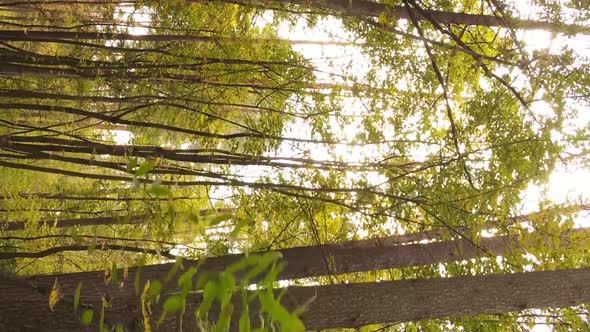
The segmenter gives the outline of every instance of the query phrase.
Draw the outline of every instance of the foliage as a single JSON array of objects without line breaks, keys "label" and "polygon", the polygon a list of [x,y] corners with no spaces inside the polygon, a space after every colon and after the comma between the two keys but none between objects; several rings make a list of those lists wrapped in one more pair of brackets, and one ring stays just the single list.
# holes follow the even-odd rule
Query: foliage
[{"label": "foliage", "polygon": [[[444,1],[336,1],[138,1],[118,3],[37,2],[20,6],[3,4],[0,81],[0,267],[21,275],[104,270],[106,284],[124,283],[123,269],[171,261],[339,242],[353,239],[433,232],[435,242],[469,240],[476,246],[489,234],[517,239],[521,250],[482,258],[292,281],[301,285],[461,276],[581,267],[587,263],[586,233],[573,230],[586,209],[584,199],[554,202],[545,197],[527,204],[526,188],[547,186],[552,175],[568,168],[588,165],[588,124],[581,117],[590,105],[590,64],[572,41],[588,34],[588,10],[579,2],[536,1],[534,20],[524,20],[516,8],[506,2]],[[172,320],[172,316],[184,317],[205,330],[302,330],[301,308],[282,308],[281,295],[272,291],[282,267],[276,255],[252,255],[216,274],[200,274],[199,267],[187,269],[178,279],[176,292],[161,291],[173,277],[144,280],[136,276],[134,287],[146,332]],[[392,330],[531,330],[538,322],[537,311],[405,323],[388,327]],[[90,285],[78,284],[72,306],[85,325],[98,324],[105,330],[104,317],[117,305],[107,298],[90,311],[81,305]],[[543,310],[555,330],[587,324],[577,308]],[[554,43],[540,49],[521,34],[542,28]],[[283,39],[285,29],[327,36],[325,42]],[[202,290],[203,303],[189,313],[187,309],[195,289]],[[61,301],[58,280],[48,294],[51,309]],[[257,307],[265,314],[260,324],[249,319]]]}]

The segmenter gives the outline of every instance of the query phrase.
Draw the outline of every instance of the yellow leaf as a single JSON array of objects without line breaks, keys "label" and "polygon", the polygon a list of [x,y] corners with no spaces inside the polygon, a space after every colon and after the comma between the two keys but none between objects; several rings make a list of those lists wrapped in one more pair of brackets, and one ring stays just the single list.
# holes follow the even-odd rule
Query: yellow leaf
[{"label": "yellow leaf", "polygon": [[150,320],[151,313],[149,307],[149,303],[147,299],[149,290],[150,288],[150,281],[148,280],[145,285],[143,291],[141,295],[141,306],[143,319],[144,331],[146,332],[150,332],[152,331],[151,327]]},{"label": "yellow leaf", "polygon": [[382,24],[385,24],[387,21],[387,14],[385,11],[381,13],[378,16],[378,22]]},{"label": "yellow leaf", "polygon": [[111,274],[111,270],[109,269],[105,269],[104,274],[104,281],[106,285],[109,285],[111,281],[112,276]]},{"label": "yellow leaf", "polygon": [[57,278],[56,278],[54,282],[53,286],[49,294],[49,307],[52,312],[55,306],[63,296],[63,294],[61,294],[60,289]]}]

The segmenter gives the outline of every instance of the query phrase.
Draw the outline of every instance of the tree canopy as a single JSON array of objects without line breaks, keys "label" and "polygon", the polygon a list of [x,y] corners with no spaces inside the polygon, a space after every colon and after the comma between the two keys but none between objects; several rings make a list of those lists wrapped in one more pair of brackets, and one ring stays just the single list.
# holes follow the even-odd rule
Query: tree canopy
[{"label": "tree canopy", "polygon": [[[590,12],[583,2],[534,1],[527,5],[502,1],[370,1],[366,0],[272,1],[219,0],[127,1],[28,0],[0,2],[0,270],[0,290],[18,299],[3,301],[7,313],[0,326],[40,326],[53,331],[83,329],[104,331],[211,330],[286,330],[359,328],[364,331],[533,331],[544,324],[556,331],[588,329],[587,294],[575,292],[588,267],[588,195],[581,192],[588,175],[590,84]],[[556,175],[576,171],[580,197],[554,197]],[[567,279],[554,303],[541,291],[559,278]],[[25,303],[32,303],[30,318],[18,317]],[[466,309],[476,296],[491,297],[488,305],[473,300],[473,310]],[[465,297],[466,308],[455,305]],[[398,304],[401,312],[387,311]],[[503,281],[511,284],[500,292]]]}]

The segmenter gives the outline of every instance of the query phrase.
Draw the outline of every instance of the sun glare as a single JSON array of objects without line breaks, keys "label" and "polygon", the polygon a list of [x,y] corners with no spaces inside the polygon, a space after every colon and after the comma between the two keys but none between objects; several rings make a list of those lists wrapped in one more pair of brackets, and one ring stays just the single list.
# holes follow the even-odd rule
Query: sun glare
[{"label": "sun glare", "polygon": [[[565,168],[559,165],[553,172],[545,188],[531,184],[522,195],[523,199],[522,213],[529,213],[538,209],[540,200],[549,199],[557,204],[590,200],[590,170],[581,166]],[[327,46],[320,44],[316,45],[294,45],[293,47],[307,58],[313,60],[320,70],[335,73],[339,75],[345,73],[341,68],[349,68],[346,64],[350,61],[354,61],[354,74],[358,77],[362,77],[371,66],[362,55],[360,49],[354,46]],[[547,31],[539,30],[528,30],[520,32],[522,40],[526,40],[525,49],[530,55],[536,52],[558,52],[563,46],[568,45],[581,55],[585,55],[590,47],[590,36],[577,37],[580,42],[571,44],[571,39],[563,36],[556,36]],[[279,29],[280,37],[287,39],[309,39],[321,41],[347,41],[350,37],[342,29],[340,25],[330,20],[325,20],[310,29],[303,21],[294,28],[290,29],[285,25]],[[374,159],[382,153],[378,147],[348,147],[343,145],[337,147],[336,152],[338,156],[347,161],[357,161]],[[546,102],[538,99],[530,105],[531,112],[538,116],[537,120],[543,120],[554,116],[553,108]],[[342,103],[343,108],[342,113],[362,115],[361,101],[357,98],[350,98]],[[359,127],[360,119],[345,126],[334,128],[336,133],[340,133],[344,139],[350,140],[358,130],[363,130]],[[590,109],[582,105],[571,105],[567,107],[583,107],[579,112],[580,118],[572,124],[580,128],[590,126]],[[416,161],[424,161],[432,152],[423,147],[411,153]],[[321,159],[325,154],[326,150],[320,149],[311,154],[316,158]],[[443,110],[439,119],[439,124],[448,123]],[[408,84],[404,81],[399,81],[399,89],[408,89]],[[522,86],[529,83],[521,81],[513,82],[515,86]],[[581,220],[576,221],[581,225],[590,224],[590,220],[586,221]],[[485,79],[479,80],[484,88],[489,85]],[[324,61],[326,59],[340,59],[336,62]],[[501,66],[497,72],[499,76],[503,75]],[[558,141],[560,134],[555,132],[554,136]],[[541,96],[544,91],[538,91]],[[533,129],[536,124],[532,121]]]}]

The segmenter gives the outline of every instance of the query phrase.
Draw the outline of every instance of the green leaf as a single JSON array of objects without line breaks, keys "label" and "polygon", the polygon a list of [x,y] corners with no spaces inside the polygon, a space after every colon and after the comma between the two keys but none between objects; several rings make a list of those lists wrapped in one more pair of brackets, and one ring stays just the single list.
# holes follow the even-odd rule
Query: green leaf
[{"label": "green leaf", "polygon": [[150,190],[151,193],[155,195],[160,197],[163,196],[169,196],[170,192],[170,189],[166,186],[154,183],[151,187]]},{"label": "green leaf", "polygon": [[82,314],[80,319],[82,324],[86,326],[90,324],[92,322],[94,313],[92,309],[86,309]]},{"label": "green leaf", "polygon": [[184,298],[179,295],[174,295],[170,297],[164,302],[163,307],[165,311],[170,313],[174,313],[180,310],[181,310],[184,305]]},{"label": "green leaf", "polygon": [[387,12],[384,11],[382,12],[378,15],[378,22],[382,24],[386,23],[388,19]]},{"label": "green leaf", "polygon": [[252,262],[253,268],[245,274],[242,279],[242,283],[248,283],[251,279],[256,277],[267,270],[268,275],[264,278],[269,284],[275,281],[278,273],[281,271],[280,267],[275,266],[269,270],[269,267],[274,264],[282,257],[281,253],[277,251],[271,251],[273,252],[268,252],[262,255],[251,255]]},{"label": "green leaf", "polygon": [[139,177],[144,175],[153,170],[156,164],[156,160],[155,159],[152,159],[148,160],[143,164],[139,166],[135,172],[135,176]]},{"label": "green leaf", "polygon": [[217,295],[219,287],[217,280],[210,280],[205,286],[203,292],[203,298],[201,303],[198,309],[198,317],[204,320],[207,316],[207,314],[211,307]]},{"label": "green leaf", "polygon": [[91,244],[90,245],[87,250],[89,255],[91,255],[94,251],[96,247],[96,238],[95,236],[92,240]]},{"label": "green leaf", "polygon": [[210,226],[214,226],[224,221],[231,220],[234,216],[231,214],[222,214],[218,215],[212,216],[207,219]]},{"label": "green leaf", "polygon": [[110,297],[109,299],[108,295],[103,295],[101,299],[102,306],[105,308],[110,308],[111,306]]},{"label": "green leaf", "polygon": [[200,219],[200,218],[199,214],[192,211],[191,211],[188,216],[189,220],[196,224],[197,223],[199,223]]},{"label": "green leaf", "polygon": [[231,303],[231,299],[233,291],[235,287],[235,283],[236,283],[234,275],[231,273],[226,272],[222,272],[219,277],[220,292],[219,296],[220,300],[222,306],[224,306]]},{"label": "green leaf", "polygon": [[113,261],[112,265],[111,265],[109,282],[107,283],[111,284],[116,285],[118,281],[118,269],[116,264],[117,263]]},{"label": "green leaf", "polygon": [[74,294],[73,303],[74,311],[77,311],[77,309],[79,305],[80,295],[82,286],[82,282],[79,282],[75,290]]},{"label": "green leaf", "polygon": [[72,235],[71,237],[74,242],[74,243],[78,244],[82,244],[83,242],[83,238],[81,236],[77,235]]},{"label": "green leaf", "polygon": [[134,283],[135,294],[138,295],[140,294],[140,270],[138,269],[135,274]]},{"label": "green leaf", "polygon": [[182,259],[183,258],[179,257],[172,267],[168,272],[164,279],[163,279],[165,283],[169,281],[174,277],[181,266],[182,264]]},{"label": "green leaf", "polygon": [[157,323],[158,327],[164,320],[169,313],[174,313],[180,311],[182,311],[185,305],[185,299],[183,296],[177,295],[173,295],[166,300],[163,305],[163,311]]},{"label": "green leaf", "polygon": [[128,162],[126,167],[128,172],[130,173],[134,173],[135,172],[137,167],[138,167],[138,159],[136,158],[129,158]]},{"label": "green leaf", "polygon": [[180,276],[178,280],[178,285],[181,287],[183,295],[187,293],[191,290],[193,277],[196,273],[197,271],[196,267],[191,267]]},{"label": "green leaf", "polygon": [[304,326],[299,318],[292,314],[275,299],[272,290],[264,290],[258,293],[258,297],[260,301],[262,309],[267,312],[272,320],[278,321],[281,326],[282,330],[297,331],[304,331]]},{"label": "green leaf", "polygon": [[242,289],[241,296],[242,308],[242,312],[239,319],[239,332],[249,332],[251,323],[250,322],[250,318],[248,300],[248,295],[245,289]]},{"label": "green leaf", "polygon": [[230,302],[225,305],[222,306],[222,309],[219,317],[215,327],[215,331],[218,332],[224,332],[229,330],[231,319],[232,314],[234,310],[234,305]]},{"label": "green leaf", "polygon": [[103,332],[105,328],[104,320],[105,304],[105,303],[109,302],[105,299],[105,296],[102,297],[102,302],[100,314],[99,325],[99,331]]},{"label": "green leaf", "polygon": [[150,285],[150,287],[148,293],[148,298],[150,299],[154,299],[158,298],[161,292],[162,287],[162,283],[158,280],[153,280]]}]

